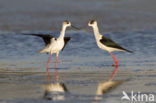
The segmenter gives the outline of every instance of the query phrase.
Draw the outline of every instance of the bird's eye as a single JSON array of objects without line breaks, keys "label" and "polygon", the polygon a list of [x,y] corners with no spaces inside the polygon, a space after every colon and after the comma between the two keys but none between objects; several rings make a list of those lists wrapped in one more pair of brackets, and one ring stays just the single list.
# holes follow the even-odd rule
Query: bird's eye
[{"label": "bird's eye", "polygon": [[65,20],[67,21],[63,21],[67,24],[69,24],[69,21]]}]

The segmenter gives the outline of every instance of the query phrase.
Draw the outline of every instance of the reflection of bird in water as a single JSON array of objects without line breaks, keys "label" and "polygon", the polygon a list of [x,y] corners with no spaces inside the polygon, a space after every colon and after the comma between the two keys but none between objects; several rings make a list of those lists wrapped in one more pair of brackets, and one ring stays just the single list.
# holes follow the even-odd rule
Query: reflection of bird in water
[{"label": "reflection of bird in water", "polygon": [[121,51],[132,52],[130,51],[126,49],[125,49],[116,43],[112,40],[106,37],[101,35],[99,32],[98,26],[97,25],[97,21],[93,20],[91,20],[90,22],[89,20],[88,26],[91,26],[93,28],[94,34],[96,41],[97,44],[99,48],[108,52],[109,52],[113,59],[114,59],[115,63],[112,65],[115,66],[115,65],[118,66],[118,62],[112,53],[114,51]]},{"label": "reflection of bird in water", "polygon": [[49,56],[49,58],[46,65],[47,69],[47,75],[48,75],[50,82],[51,80],[51,78],[50,78],[48,65],[50,61],[51,57],[53,53],[56,53],[55,69],[56,80],[58,80],[58,75],[56,67],[57,65],[59,52],[62,50],[63,50],[67,43],[70,39],[70,37],[64,37],[65,35],[66,28],[70,26],[74,27],[74,28],[76,27],[72,26],[70,22],[68,21],[64,21],[62,25],[62,29],[60,33],[60,36],[58,38],[54,38],[54,37],[50,35],[36,34],[29,34],[31,35],[40,37],[44,40],[45,44],[45,48],[39,51],[39,53],[47,53],[51,54]]},{"label": "reflection of bird in water", "polygon": [[107,82],[103,82],[99,83],[97,88],[96,95],[101,95],[107,92],[121,83],[121,81],[105,81]]},{"label": "reflection of bird in water", "polygon": [[113,80],[114,76],[115,77],[118,67],[119,66],[114,66],[114,69],[111,76],[110,76],[109,80]]},{"label": "reflection of bird in water", "polygon": [[96,91],[96,96],[95,100],[100,100],[103,98],[99,96],[101,96],[105,93],[109,92],[111,90],[121,84],[123,81],[113,81],[109,80],[109,81],[102,82],[98,84]]},{"label": "reflection of bird in water", "polygon": [[64,100],[65,98],[65,93],[68,92],[68,89],[67,89],[65,84],[63,83],[54,83],[56,84],[52,84],[44,85],[45,93],[44,94],[44,98],[48,100],[55,100],[53,101],[58,100]]}]

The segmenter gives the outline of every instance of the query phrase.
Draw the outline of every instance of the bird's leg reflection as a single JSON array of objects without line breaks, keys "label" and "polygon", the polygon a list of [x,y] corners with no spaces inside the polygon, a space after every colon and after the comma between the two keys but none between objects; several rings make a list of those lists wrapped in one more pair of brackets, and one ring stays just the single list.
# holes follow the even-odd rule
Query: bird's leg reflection
[{"label": "bird's leg reflection", "polygon": [[111,76],[110,76],[109,80],[111,80],[115,77],[118,67],[118,65],[114,66],[114,69]]},{"label": "bird's leg reflection", "polygon": [[102,82],[99,83],[97,87],[95,100],[102,100],[102,96],[103,94],[108,92],[123,82],[124,81],[112,81],[116,74],[118,67],[118,65],[116,65],[115,64],[114,69],[108,81]]},{"label": "bird's leg reflection", "polygon": [[67,89],[65,84],[64,83],[60,83],[56,82],[58,83],[54,83],[48,84],[43,86],[45,90],[44,95],[44,99],[49,100],[57,101],[58,100],[64,100],[65,98],[65,93],[68,93],[68,89]]},{"label": "bird's leg reflection", "polygon": [[52,54],[50,54],[46,65],[47,69],[47,71],[46,71],[49,81],[52,82],[51,77],[49,73],[49,69],[48,65],[50,61]]}]

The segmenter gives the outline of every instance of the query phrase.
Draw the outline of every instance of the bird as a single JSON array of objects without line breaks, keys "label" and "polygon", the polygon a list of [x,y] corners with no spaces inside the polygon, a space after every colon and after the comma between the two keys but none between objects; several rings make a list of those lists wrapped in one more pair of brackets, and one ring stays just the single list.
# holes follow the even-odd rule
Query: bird
[{"label": "bird", "polygon": [[67,27],[71,27],[70,26],[76,29],[78,29],[78,28],[72,25],[71,24],[71,22],[66,20],[66,22],[65,20],[62,24],[62,31],[61,29],[60,34],[58,38],[54,38],[52,35],[46,34],[47,35],[43,34],[31,34],[29,35],[37,36],[42,38],[45,44],[45,48],[44,48],[38,52],[41,53],[48,53],[49,55],[48,62],[47,60],[46,66],[46,70],[47,68],[46,72],[49,79],[50,82],[51,80],[49,73],[49,69],[48,65],[52,56],[52,54],[56,54],[55,67],[54,66],[55,70],[56,79],[58,82],[58,77],[57,68],[58,58],[60,51],[63,51],[68,42],[71,38],[72,37],[65,37],[65,32]]},{"label": "bird", "polygon": [[124,51],[132,53],[133,52],[122,47],[118,44],[116,43],[112,40],[107,37],[104,36],[99,33],[98,25],[96,20],[90,20],[88,24],[88,26],[93,28],[94,35],[96,42],[97,46],[101,49],[107,51],[112,57],[114,61],[115,62],[111,65],[114,66],[118,67],[118,62],[116,58],[115,57],[112,52],[115,51]]}]

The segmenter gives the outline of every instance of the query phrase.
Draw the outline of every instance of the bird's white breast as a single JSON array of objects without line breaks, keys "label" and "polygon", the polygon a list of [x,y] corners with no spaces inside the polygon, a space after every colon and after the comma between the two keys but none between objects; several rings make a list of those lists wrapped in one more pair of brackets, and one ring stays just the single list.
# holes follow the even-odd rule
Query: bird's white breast
[{"label": "bird's white breast", "polygon": [[60,51],[60,49],[61,51],[64,46],[64,40],[53,40],[51,43],[50,47],[49,47],[51,52],[54,53],[56,53]]}]

